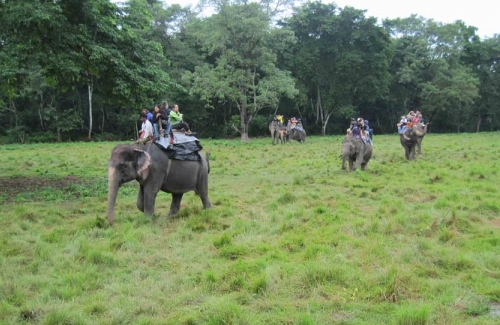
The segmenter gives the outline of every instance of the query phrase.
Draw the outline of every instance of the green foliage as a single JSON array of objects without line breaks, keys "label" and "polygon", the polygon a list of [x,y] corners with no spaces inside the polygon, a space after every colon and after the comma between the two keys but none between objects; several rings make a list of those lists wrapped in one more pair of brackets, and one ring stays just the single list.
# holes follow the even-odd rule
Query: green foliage
[{"label": "green foliage", "polygon": [[273,114],[302,117],[308,134],[344,134],[349,118],[361,116],[370,121],[377,134],[392,133],[400,115],[411,109],[419,109],[432,124],[433,132],[494,131],[500,129],[500,82],[499,73],[500,35],[482,41],[475,33],[475,28],[460,21],[446,24],[415,16],[386,20],[379,26],[375,18],[365,16],[363,9],[312,2],[295,7],[293,1],[202,1],[213,8],[213,14],[207,17],[198,9],[156,0],[131,0],[118,2],[109,0],[55,1],[0,1],[0,40],[0,143],[27,143],[90,140],[130,140],[136,137],[137,116],[140,110],[164,101],[179,103],[185,112],[187,121],[201,137],[222,138],[240,136],[242,140],[268,134],[267,126]]},{"label": "green foliage", "polygon": [[248,4],[228,5],[221,6],[220,11],[212,16],[200,21],[196,20],[189,26],[190,35],[198,40],[200,50],[213,60],[199,67],[196,67],[194,72],[187,72],[183,78],[191,84],[191,93],[198,95],[206,102],[211,102],[215,98],[228,100],[238,108],[240,115],[239,127],[242,141],[248,140],[249,124],[259,111],[265,108],[278,106],[280,96],[293,97],[297,92],[289,72],[281,70],[276,66],[276,52],[280,50],[277,45],[285,46],[293,40],[292,34],[281,31],[280,36],[281,42],[273,42],[276,34],[270,24],[270,17],[258,3],[249,3]]},{"label": "green foliage", "polygon": [[388,69],[391,57],[389,36],[376,23],[375,19],[365,17],[362,11],[349,7],[341,9],[334,4],[325,4],[318,2],[309,2],[298,8],[294,14],[284,22],[284,26],[293,31],[297,38],[297,42],[286,50],[282,56],[283,63],[301,85],[304,92],[298,105],[304,107],[306,116],[319,122],[324,131],[331,117],[345,120],[358,114],[354,108],[358,110],[361,105],[373,103],[388,91],[390,77]]}]

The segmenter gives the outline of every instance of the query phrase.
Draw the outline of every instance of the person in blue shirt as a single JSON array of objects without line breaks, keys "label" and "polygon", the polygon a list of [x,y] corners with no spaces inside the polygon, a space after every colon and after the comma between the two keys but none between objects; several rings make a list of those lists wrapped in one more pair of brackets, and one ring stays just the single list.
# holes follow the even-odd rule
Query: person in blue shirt
[{"label": "person in blue shirt", "polygon": [[153,114],[146,109],[143,109],[142,112],[143,113],[145,114],[148,121],[150,121],[151,124],[153,119]]}]

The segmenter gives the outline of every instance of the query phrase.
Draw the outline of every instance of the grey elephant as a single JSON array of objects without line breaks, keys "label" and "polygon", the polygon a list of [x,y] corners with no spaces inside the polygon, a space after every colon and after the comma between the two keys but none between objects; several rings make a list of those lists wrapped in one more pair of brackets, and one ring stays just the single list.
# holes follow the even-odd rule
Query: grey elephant
[{"label": "grey elephant", "polygon": [[417,124],[406,130],[400,134],[400,142],[405,150],[405,158],[408,160],[414,160],[415,156],[416,148],[419,147],[419,154],[421,154],[421,142],[427,131],[427,125],[423,126],[421,124]]},{"label": "grey elephant", "polygon": [[269,125],[269,130],[271,134],[272,142],[273,146],[276,142],[276,144],[281,140],[280,137],[280,131],[282,127],[282,123],[281,125],[278,121],[274,120]]},{"label": "grey elephant", "polygon": [[372,155],[373,151],[373,147],[369,143],[365,143],[359,139],[351,136],[347,136],[343,141],[342,146],[342,170],[346,170],[346,160],[349,164],[349,171],[353,171],[360,166],[362,170],[366,170],[369,161]]},{"label": "grey elephant", "polygon": [[292,127],[291,123],[288,123],[287,128],[288,139],[289,141],[294,140],[296,140],[300,142],[300,143],[304,143],[306,139],[306,131],[301,127],[303,126],[297,126],[293,128]]},{"label": "grey elephant", "polygon": [[193,190],[201,199],[204,208],[210,208],[211,204],[208,194],[209,154],[205,157],[199,154],[199,161],[177,160],[169,159],[166,151],[155,144],[145,146],[139,145],[130,145],[122,144],[115,147],[112,151],[108,166],[108,221],[112,226],[115,216],[115,205],[119,187],[126,182],[137,180],[140,185],[137,201],[137,208],[148,216],[153,216],[155,208],[155,200],[159,190],[172,194],[172,200],[168,216],[178,214],[183,194]]}]

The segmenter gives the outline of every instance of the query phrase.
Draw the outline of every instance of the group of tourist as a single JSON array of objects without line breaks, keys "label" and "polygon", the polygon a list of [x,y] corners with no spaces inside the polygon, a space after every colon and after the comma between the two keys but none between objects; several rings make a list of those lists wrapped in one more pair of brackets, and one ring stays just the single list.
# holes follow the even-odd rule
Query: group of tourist
[{"label": "group of tourist", "polygon": [[[155,104],[153,114],[146,109],[143,109],[140,115],[140,120],[142,121],[142,125],[137,143],[145,143],[151,140],[159,140],[160,136],[169,137],[172,129],[177,130],[183,129],[185,134],[189,135],[193,134],[190,129],[188,124],[183,121],[183,115],[179,111],[179,106],[175,103],[171,110],[168,106],[168,102],[164,101],[161,105]],[[347,136],[351,136],[360,140],[373,146],[373,133],[369,126],[368,121],[360,117],[356,119],[352,117],[350,126],[347,130]],[[411,111],[406,115],[401,116],[401,120],[397,125],[399,134],[402,134],[414,125],[420,123],[424,124],[424,120],[420,111]],[[291,128],[302,128],[300,119],[293,117],[288,121]],[[275,119],[279,124],[283,125],[284,119],[282,115],[276,115]]]},{"label": "group of tourist", "polygon": [[355,118],[351,118],[350,126],[347,130],[347,136],[351,136],[362,141],[364,143],[373,146],[373,142],[372,137],[373,137],[373,133],[369,126],[368,120],[364,119],[360,117],[356,119]]},{"label": "group of tourist", "polygon": [[[288,121],[288,124],[286,125],[290,126],[290,129],[295,129],[299,130],[304,131],[302,124],[302,122],[300,118],[291,117]],[[284,123],[284,119],[283,115],[275,115],[274,120],[281,126],[285,126]]]},{"label": "group of tourist", "polygon": [[397,125],[399,135],[403,134],[406,130],[411,128],[418,123],[425,124],[424,120],[420,111],[416,110],[416,111],[411,110],[405,117],[405,115],[401,116],[400,122]]},{"label": "group of tourist", "polygon": [[161,136],[165,137],[169,137],[171,133],[171,130],[184,130],[186,135],[193,135],[187,123],[183,121],[183,115],[179,111],[179,106],[175,103],[171,109],[168,106],[168,102],[164,101],[162,105],[156,104],[152,113],[145,109],[144,108],[140,114],[140,119],[142,122],[141,130],[139,132],[139,138],[135,143],[145,143],[152,140],[159,140]]}]

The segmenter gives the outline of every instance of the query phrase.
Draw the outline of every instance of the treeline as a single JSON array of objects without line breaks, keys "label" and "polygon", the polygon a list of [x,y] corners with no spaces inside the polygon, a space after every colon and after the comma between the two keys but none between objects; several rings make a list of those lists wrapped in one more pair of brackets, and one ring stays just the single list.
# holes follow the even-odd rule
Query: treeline
[{"label": "treeline", "polygon": [[203,9],[164,4],[161,0],[131,0],[118,3],[106,0],[0,0],[0,142],[27,142],[113,139],[128,140],[135,137],[139,111],[165,101],[178,104],[187,121],[200,137],[220,137],[239,136],[243,140],[268,133],[267,126],[274,114],[301,117],[309,134],[344,134],[351,117],[363,116],[378,134],[394,132],[399,117],[411,110],[420,110],[428,122],[432,122],[431,132],[466,132],[495,131],[500,128],[500,35],[482,40],[476,33],[476,28],[461,21],[445,24],[416,16],[384,21],[380,24],[362,10],[350,7],[340,8],[334,3],[309,2],[295,7],[292,1],[262,0],[258,3],[239,0],[208,0],[200,4],[212,12],[208,17]]}]

